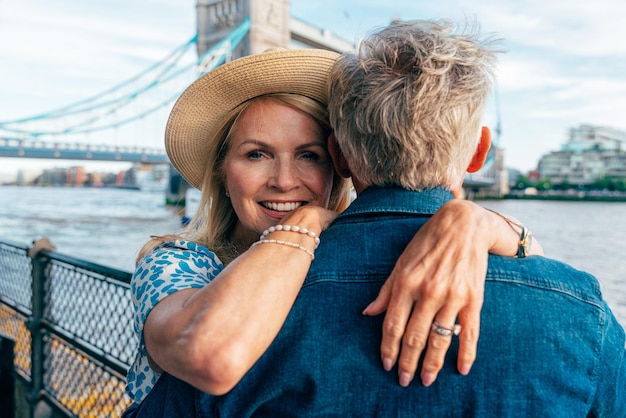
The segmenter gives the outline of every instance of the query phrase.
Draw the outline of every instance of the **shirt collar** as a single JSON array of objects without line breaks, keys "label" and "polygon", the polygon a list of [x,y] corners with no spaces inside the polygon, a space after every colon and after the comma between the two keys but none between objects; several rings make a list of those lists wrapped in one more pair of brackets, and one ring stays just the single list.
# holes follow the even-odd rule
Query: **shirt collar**
[{"label": "shirt collar", "polygon": [[399,213],[419,215],[432,215],[446,202],[454,198],[453,194],[448,190],[444,188],[431,188],[420,191],[413,191],[394,186],[370,186],[363,191],[337,219],[364,214],[383,213]]}]

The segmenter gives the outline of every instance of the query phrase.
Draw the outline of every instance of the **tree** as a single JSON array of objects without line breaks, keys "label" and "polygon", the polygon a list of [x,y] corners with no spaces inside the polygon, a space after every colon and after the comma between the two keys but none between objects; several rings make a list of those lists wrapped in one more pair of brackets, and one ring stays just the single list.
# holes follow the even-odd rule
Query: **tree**
[{"label": "tree", "polygon": [[550,179],[545,178],[540,180],[539,180],[536,185],[537,190],[542,191],[552,190],[554,188]]},{"label": "tree", "polygon": [[520,174],[515,181],[515,183],[511,188],[514,190],[523,190],[529,187],[533,187],[534,185],[532,181],[528,179],[529,178],[525,176]]}]

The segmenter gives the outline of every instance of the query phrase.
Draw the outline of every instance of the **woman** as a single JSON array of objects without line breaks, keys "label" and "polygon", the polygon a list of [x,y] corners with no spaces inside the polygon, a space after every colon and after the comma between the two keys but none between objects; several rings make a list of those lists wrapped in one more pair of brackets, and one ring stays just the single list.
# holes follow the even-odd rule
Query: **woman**
[{"label": "woman", "polygon": [[[140,350],[128,376],[128,391],[135,404],[143,400],[164,370],[207,393],[222,394],[231,389],[260,357],[278,333],[302,285],[321,233],[349,202],[349,185],[334,173],[325,145],[330,131],[325,107],[327,102],[326,77],[337,55],[326,50],[270,51],[263,54],[241,58],[220,67],[193,83],[181,96],[171,112],[166,131],[166,148],[172,163],[191,185],[203,190],[198,212],[181,236],[159,237],[148,243],[141,254],[132,283]],[[414,332],[415,322],[430,329],[435,313],[444,306],[474,307],[461,318],[461,325],[470,331],[463,340],[458,367],[468,373],[475,349],[487,250],[510,256],[518,251],[518,235],[503,218],[460,200],[447,206],[421,230],[398,263],[402,267],[370,311],[384,308],[395,283],[411,280],[419,284],[410,293],[429,302],[430,311],[406,328],[405,337]],[[462,254],[458,259],[437,263],[448,254]],[[450,299],[445,289],[458,285]],[[429,283],[420,284],[416,277],[429,277]],[[433,281],[441,284],[435,291],[430,285]]]}]

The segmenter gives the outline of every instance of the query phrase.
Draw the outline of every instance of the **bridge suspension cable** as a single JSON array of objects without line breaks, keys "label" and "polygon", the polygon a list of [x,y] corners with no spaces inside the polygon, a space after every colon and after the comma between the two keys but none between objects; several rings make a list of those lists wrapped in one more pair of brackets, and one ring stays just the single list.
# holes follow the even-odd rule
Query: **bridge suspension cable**
[{"label": "bridge suspension cable", "polygon": [[[190,60],[188,52],[197,41],[197,34],[188,41],[178,47],[164,58],[133,77],[96,95],[44,113],[28,117],[0,122],[0,133],[5,132],[26,139],[32,139],[89,133],[113,129],[135,122],[172,103],[193,78],[202,75],[224,62],[249,31],[250,19],[248,18],[227,36],[200,57]],[[147,96],[162,94],[156,99]],[[130,105],[138,107],[133,110]]]}]

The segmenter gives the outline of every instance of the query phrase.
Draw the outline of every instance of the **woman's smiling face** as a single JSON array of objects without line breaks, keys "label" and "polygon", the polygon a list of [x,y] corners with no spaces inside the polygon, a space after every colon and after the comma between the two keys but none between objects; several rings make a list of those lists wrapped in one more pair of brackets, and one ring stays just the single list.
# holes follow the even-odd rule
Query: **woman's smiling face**
[{"label": "woman's smiling face", "polygon": [[327,151],[327,139],[322,129],[313,118],[302,112],[286,105],[270,100],[258,100],[243,112],[230,133],[228,149],[224,162],[225,186],[238,219],[234,234],[234,242],[249,244],[257,240],[262,231],[275,224],[289,212],[303,205],[310,204],[327,208],[329,203],[333,176],[332,162]]}]

